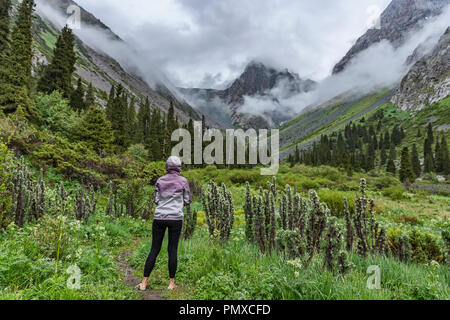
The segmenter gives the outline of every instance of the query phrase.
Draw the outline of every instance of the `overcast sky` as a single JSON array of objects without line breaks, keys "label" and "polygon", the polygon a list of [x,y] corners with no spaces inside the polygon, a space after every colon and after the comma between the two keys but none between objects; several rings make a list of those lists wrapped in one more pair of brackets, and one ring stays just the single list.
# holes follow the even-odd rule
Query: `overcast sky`
[{"label": "overcast sky", "polygon": [[193,87],[206,87],[221,88],[237,77],[250,60],[259,60],[280,68],[286,68],[297,73],[303,78],[321,80],[330,74],[333,67],[345,54],[359,36],[364,33],[377,10],[381,13],[391,0],[126,0],[77,0],[75,1],[100,19],[122,38],[145,53],[151,64],[159,66],[176,86]]}]

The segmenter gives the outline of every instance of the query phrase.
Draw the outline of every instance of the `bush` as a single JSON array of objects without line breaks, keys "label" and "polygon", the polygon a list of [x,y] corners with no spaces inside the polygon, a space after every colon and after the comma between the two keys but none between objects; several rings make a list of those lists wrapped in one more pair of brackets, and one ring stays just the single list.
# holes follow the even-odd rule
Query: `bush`
[{"label": "bush", "polygon": [[409,252],[410,258],[412,262],[420,263],[424,263],[432,261],[442,262],[444,259],[444,250],[440,242],[440,238],[433,234],[418,229],[414,229],[409,232],[405,232],[399,229],[388,229],[388,243],[392,253],[396,255],[400,245],[399,242],[401,238],[406,236],[408,240]]},{"label": "bush", "polygon": [[415,229],[409,233],[410,242],[412,253],[412,261],[419,263],[423,263],[428,262],[434,260],[440,262],[444,260],[444,254],[443,249],[439,243],[439,237],[427,232]]},{"label": "bush", "polygon": [[32,151],[35,145],[41,144],[47,134],[38,130],[32,125],[25,121],[15,120],[11,118],[4,118],[0,117],[0,138],[7,144],[9,148],[15,151],[16,155],[30,154]]},{"label": "bush", "polygon": [[162,162],[151,162],[145,166],[144,170],[143,171],[145,178],[146,181],[150,184],[154,185],[158,179],[166,174],[166,171],[165,162],[160,161]]},{"label": "bush", "polygon": [[404,199],[404,188],[401,186],[392,186],[382,190],[382,194],[387,197],[391,198],[392,200],[396,200],[396,201]]},{"label": "bush", "polygon": [[345,175],[336,168],[330,167],[328,166],[312,167],[304,165],[297,165],[291,170],[295,174],[300,174],[309,177],[318,177],[325,178],[332,181],[339,182],[345,180]]},{"label": "bush", "polygon": [[432,172],[428,172],[423,175],[423,180],[430,181],[436,183],[440,182],[438,181],[436,173]]},{"label": "bush", "polygon": [[91,107],[83,116],[76,126],[74,128],[74,140],[85,142],[90,148],[98,153],[103,155],[111,151],[111,144],[114,139],[113,132],[111,128],[111,123],[107,119],[105,113],[99,108]]},{"label": "bush", "polygon": [[42,126],[54,132],[59,132],[68,137],[72,135],[74,128],[78,121],[76,114],[70,107],[68,101],[64,99],[59,92],[56,91],[49,95],[39,94],[36,98],[36,106],[39,116],[39,120]]},{"label": "bush", "polygon": [[300,182],[300,188],[302,188],[304,190],[318,189],[321,186],[316,181],[309,179],[305,179]]},{"label": "bush", "polygon": [[57,173],[61,173],[67,177],[76,178],[82,180],[86,183],[97,185],[104,185],[105,181],[97,174],[102,170],[102,164],[98,155],[83,142],[73,143],[62,137],[55,134],[49,142],[45,143],[34,149],[31,155],[31,160],[34,165],[45,170],[50,167],[55,168]]},{"label": "bush", "polygon": [[387,176],[378,177],[374,179],[370,183],[375,185],[379,190],[386,189],[390,187],[401,187],[402,185],[400,181],[395,177],[390,175],[385,175]]},{"label": "bush", "polygon": [[320,190],[318,193],[320,200],[327,205],[330,210],[332,215],[339,217],[344,217],[344,198],[347,198],[350,212],[353,212],[355,209],[355,197],[354,193],[331,190]]},{"label": "bush", "polygon": [[143,216],[144,210],[148,208],[145,206],[147,198],[150,196],[151,198],[151,193],[147,186],[148,186],[144,179],[128,179],[125,183],[121,184],[118,189],[118,201],[125,206],[127,216],[135,217]]},{"label": "bush", "polygon": [[148,152],[143,144],[133,144],[135,145],[131,145],[128,149],[128,154],[133,157],[134,160],[139,162],[144,163],[148,161],[149,156]]},{"label": "bush", "polygon": [[240,184],[244,185],[246,182],[253,183],[257,181],[258,177],[257,173],[253,171],[237,170],[232,170],[231,173],[230,179],[231,183],[236,184]]}]

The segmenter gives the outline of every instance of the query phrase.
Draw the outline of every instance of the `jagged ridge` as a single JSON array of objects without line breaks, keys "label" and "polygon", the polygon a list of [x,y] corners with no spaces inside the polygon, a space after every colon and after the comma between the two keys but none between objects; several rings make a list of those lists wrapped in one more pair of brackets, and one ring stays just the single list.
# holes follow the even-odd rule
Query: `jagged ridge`
[{"label": "jagged ridge", "polygon": [[425,56],[414,64],[408,73],[403,79],[400,87],[392,100],[394,104],[403,110],[412,110],[417,111],[446,97],[450,94],[450,26],[439,41],[431,53]]},{"label": "jagged ridge", "polygon": [[[315,81],[301,79],[298,74],[293,73],[287,70],[279,71],[272,67],[268,67],[262,63],[254,61],[247,65],[244,71],[239,78],[234,81],[229,87],[224,90],[205,89],[193,88],[179,90],[196,102],[196,107],[206,112],[213,112],[224,123],[237,126],[257,128],[266,128],[278,125],[282,122],[288,120],[278,109],[278,113],[269,113],[262,115],[256,115],[245,113],[241,108],[245,101],[245,97],[255,97],[259,96],[272,99],[274,104],[279,104],[277,97],[271,95],[271,90],[280,85],[284,87],[283,98],[303,92],[307,92],[314,89],[316,85]],[[218,116],[216,112],[223,113]]]},{"label": "jagged ridge", "polygon": [[361,36],[348,52],[333,69],[333,75],[343,71],[355,56],[372,45],[386,39],[396,48],[402,45],[406,39],[407,34],[412,31],[420,28],[422,22],[427,18],[441,14],[444,7],[450,3],[450,0],[393,0],[383,12],[381,16],[379,29],[374,28],[369,30],[362,36]]}]

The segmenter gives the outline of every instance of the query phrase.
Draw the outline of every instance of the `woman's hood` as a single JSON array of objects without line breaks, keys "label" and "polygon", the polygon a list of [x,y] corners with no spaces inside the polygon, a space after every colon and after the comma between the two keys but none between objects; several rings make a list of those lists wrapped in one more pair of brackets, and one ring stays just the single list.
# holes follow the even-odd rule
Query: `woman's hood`
[{"label": "woman's hood", "polygon": [[174,156],[170,156],[166,163],[166,169],[168,174],[172,174],[176,173],[177,174],[181,174],[181,161],[178,157]]}]

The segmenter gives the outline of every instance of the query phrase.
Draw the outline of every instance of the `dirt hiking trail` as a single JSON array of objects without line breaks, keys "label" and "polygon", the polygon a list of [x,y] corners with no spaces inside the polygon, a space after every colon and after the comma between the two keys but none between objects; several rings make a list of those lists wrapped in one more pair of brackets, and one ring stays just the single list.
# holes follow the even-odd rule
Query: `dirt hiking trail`
[{"label": "dirt hiking trail", "polygon": [[118,256],[117,263],[121,272],[124,274],[123,282],[135,290],[138,291],[141,297],[141,300],[168,300],[164,296],[163,292],[159,290],[154,290],[148,289],[143,292],[135,288],[142,280],[140,277],[133,275],[134,270],[131,266],[128,261],[133,252],[132,250],[128,250],[121,252]]}]

